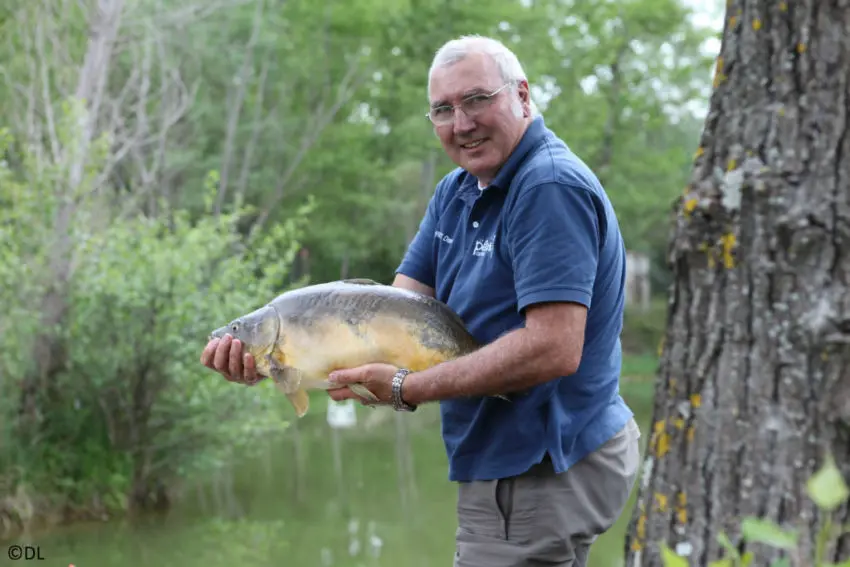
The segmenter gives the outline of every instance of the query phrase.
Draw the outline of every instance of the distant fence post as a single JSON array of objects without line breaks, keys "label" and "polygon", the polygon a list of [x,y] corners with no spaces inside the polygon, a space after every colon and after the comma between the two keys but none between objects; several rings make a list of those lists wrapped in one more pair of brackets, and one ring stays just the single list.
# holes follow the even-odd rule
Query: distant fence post
[{"label": "distant fence post", "polygon": [[627,251],[627,261],[625,299],[627,305],[635,305],[639,306],[641,310],[645,311],[649,309],[651,291],[650,286],[650,261],[648,255],[639,252]]}]

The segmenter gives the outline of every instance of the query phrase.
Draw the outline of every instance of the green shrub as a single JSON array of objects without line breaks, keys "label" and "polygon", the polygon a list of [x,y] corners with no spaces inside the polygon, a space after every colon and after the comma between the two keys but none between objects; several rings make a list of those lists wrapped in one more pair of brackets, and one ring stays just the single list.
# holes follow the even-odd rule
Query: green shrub
[{"label": "green shrub", "polygon": [[[285,426],[281,412],[285,405],[266,382],[251,389],[231,384],[198,362],[209,331],[264,303],[281,291],[312,203],[294,211],[286,222],[268,227],[264,233],[248,237],[239,232],[237,222],[251,210],[241,206],[217,217],[210,210],[197,220],[160,202],[157,216],[118,214],[127,207],[94,185],[98,156],[92,156],[87,175],[74,195],[65,196],[66,164],[41,161],[17,148],[22,156],[16,169],[0,160],[0,305],[0,340],[5,345],[0,354],[0,470],[5,471],[0,493],[19,494],[23,485],[36,506],[120,510],[127,507],[129,495],[141,505],[167,497],[175,479],[214,467],[254,439]],[[65,287],[67,310],[59,329],[41,328],[42,298],[51,281],[50,252],[56,241],[54,217],[62,198],[75,198],[76,204],[69,232],[72,273]],[[23,435],[17,426],[21,383],[33,376],[32,350],[39,337],[52,330],[58,339],[63,363],[36,394],[37,427]],[[0,130],[0,156],[8,155],[13,140]],[[204,189],[210,204],[218,182],[213,171]],[[31,502],[16,505],[21,511],[32,507]]]}]

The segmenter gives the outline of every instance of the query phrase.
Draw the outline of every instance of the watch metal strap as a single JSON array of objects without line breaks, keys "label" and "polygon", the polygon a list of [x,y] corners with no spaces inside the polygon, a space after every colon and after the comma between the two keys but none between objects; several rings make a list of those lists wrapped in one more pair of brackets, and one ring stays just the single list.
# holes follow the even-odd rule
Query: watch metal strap
[{"label": "watch metal strap", "polygon": [[406,403],[402,398],[401,392],[404,380],[410,371],[403,368],[399,368],[393,377],[392,382],[392,406],[397,411],[406,411],[410,412],[415,411],[416,407]]}]

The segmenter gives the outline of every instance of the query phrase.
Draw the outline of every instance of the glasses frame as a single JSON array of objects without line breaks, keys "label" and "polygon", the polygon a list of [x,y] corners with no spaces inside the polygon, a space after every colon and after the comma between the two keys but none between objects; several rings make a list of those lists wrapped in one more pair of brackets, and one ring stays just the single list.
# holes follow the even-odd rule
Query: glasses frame
[{"label": "glasses frame", "polygon": [[[455,120],[455,110],[460,109],[467,116],[471,118],[480,114],[484,109],[489,108],[495,96],[508,87],[514,84],[511,80],[490,93],[486,94],[474,94],[464,98],[458,105],[441,105],[430,109],[425,115],[435,126],[442,126],[450,124]],[[433,111],[448,109],[452,111],[450,118],[444,121],[435,121],[432,115]],[[471,112],[464,108],[464,105],[474,99],[480,99],[485,105],[479,110]]]}]

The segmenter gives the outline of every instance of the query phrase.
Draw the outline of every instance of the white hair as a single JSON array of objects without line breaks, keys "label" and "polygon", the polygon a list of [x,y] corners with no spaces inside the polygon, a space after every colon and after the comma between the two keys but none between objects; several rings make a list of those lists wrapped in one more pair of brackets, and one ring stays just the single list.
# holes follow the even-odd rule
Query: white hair
[{"label": "white hair", "polygon": [[[448,41],[438,49],[432,61],[428,76],[430,90],[430,79],[435,69],[452,65],[475,53],[482,53],[490,57],[496,64],[503,81],[512,83],[511,90],[516,93],[518,81],[527,81],[526,74],[516,55],[510,49],[497,39],[475,34],[471,35],[464,35]],[[529,100],[532,117],[540,113],[529,92]]]}]

